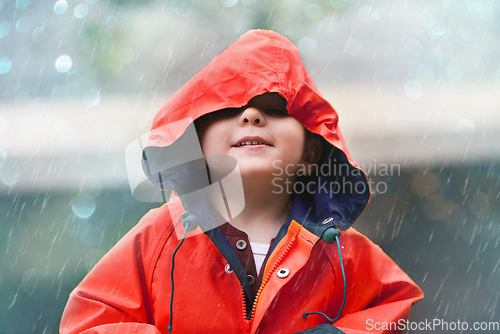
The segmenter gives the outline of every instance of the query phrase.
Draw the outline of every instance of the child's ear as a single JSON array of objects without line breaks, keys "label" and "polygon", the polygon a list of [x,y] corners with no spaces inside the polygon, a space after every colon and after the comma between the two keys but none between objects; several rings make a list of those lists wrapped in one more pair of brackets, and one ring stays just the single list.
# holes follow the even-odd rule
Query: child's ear
[{"label": "child's ear", "polygon": [[314,172],[318,162],[322,154],[322,141],[320,136],[310,132],[306,130],[306,135],[303,156],[303,170],[299,171],[303,174],[308,175]]}]

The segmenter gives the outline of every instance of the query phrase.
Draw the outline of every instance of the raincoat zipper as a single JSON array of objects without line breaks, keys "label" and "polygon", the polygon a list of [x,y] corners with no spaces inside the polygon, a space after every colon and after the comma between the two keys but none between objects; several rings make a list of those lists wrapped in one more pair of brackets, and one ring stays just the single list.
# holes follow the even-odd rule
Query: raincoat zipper
[{"label": "raincoat zipper", "polygon": [[243,287],[242,290],[242,303],[243,309],[244,329],[244,333],[251,333],[253,323],[255,315],[256,307],[259,300],[261,294],[264,288],[267,284],[275,271],[289,251],[296,239],[295,235],[290,241],[278,259],[267,273],[255,297],[251,312],[251,316],[249,320],[247,318],[247,309],[245,301],[245,297]]},{"label": "raincoat zipper", "polygon": [[242,286],[241,291],[241,296],[243,313],[244,327],[244,333],[250,333],[251,329],[251,325],[250,320],[247,319],[247,309],[246,305],[244,288]]}]

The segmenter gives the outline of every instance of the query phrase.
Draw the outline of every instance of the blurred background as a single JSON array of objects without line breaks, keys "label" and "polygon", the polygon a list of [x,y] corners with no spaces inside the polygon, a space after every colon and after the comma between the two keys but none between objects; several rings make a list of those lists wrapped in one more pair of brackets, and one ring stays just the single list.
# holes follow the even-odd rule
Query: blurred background
[{"label": "blurred background", "polygon": [[412,309],[412,321],[439,319],[450,322],[500,321],[500,1],[435,0],[286,0],[271,1],[241,0],[81,0],[0,0],[0,333],[55,333],[69,293],[99,259],[156,203],[141,203],[132,198],[126,175],[124,151],[128,144],[147,131],[155,113],[171,94],[242,33],[251,28],[268,28],[282,33],[298,46],[306,66],[320,89],[340,114],[340,124],[353,156],[368,173],[374,190],[372,201],[355,226],[383,248],[422,288],[427,296]]}]

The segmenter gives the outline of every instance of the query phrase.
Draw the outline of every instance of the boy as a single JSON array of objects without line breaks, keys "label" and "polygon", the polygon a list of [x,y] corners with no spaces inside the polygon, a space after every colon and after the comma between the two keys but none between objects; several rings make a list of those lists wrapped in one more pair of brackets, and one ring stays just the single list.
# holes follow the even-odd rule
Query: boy
[{"label": "boy", "polygon": [[[173,188],[180,196],[173,195],[165,205],[148,213],[92,270],[71,295],[61,323],[62,333],[284,333],[309,332],[334,333],[359,333],[376,332],[395,332],[401,328],[394,325],[408,317],[411,305],[423,297],[421,290],[374,244],[350,227],[368,203],[370,192],[366,177],[349,155],[337,123],[337,113],[320,95],[304,67],[295,46],[281,35],[270,31],[254,30],[246,33],[220,54],[170,98],[155,117],[150,135],[149,146],[144,149],[145,168],[149,177],[164,188]],[[164,177],[170,174],[148,169],[156,163],[148,158],[178,142],[188,126],[180,121],[188,117],[194,120],[212,183],[222,168],[209,157],[228,157],[237,161],[242,184],[245,205],[240,213],[222,222],[214,208],[219,204],[188,201],[182,186],[182,177]],[[326,172],[323,166],[343,165],[341,172]],[[165,131],[165,124],[182,124],[171,131]],[[233,199],[226,192],[223,197],[226,204]],[[206,227],[206,221],[214,218],[217,223]],[[187,178],[196,176],[188,167]],[[178,170],[172,175],[183,175]]]}]

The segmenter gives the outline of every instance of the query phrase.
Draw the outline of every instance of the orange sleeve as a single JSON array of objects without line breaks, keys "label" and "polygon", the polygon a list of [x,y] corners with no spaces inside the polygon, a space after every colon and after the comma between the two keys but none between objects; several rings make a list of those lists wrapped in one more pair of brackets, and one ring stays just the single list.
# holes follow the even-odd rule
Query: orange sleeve
[{"label": "orange sleeve", "polygon": [[347,295],[346,304],[340,319],[333,324],[337,328],[348,334],[367,333],[403,333],[404,325],[409,316],[412,305],[423,298],[423,293],[404,271],[397,266],[381,248],[373,243],[367,238],[352,228],[344,233],[340,240],[343,251],[343,260],[347,282]]},{"label": "orange sleeve", "polygon": [[161,209],[152,210],[101,259],[74,290],[71,294],[63,314],[60,326],[60,332],[65,334],[76,333],[135,333],[154,334],[161,333],[153,326],[153,315],[150,291],[151,279],[156,259],[164,242],[173,229],[164,225],[171,220],[168,211],[164,205]]}]

